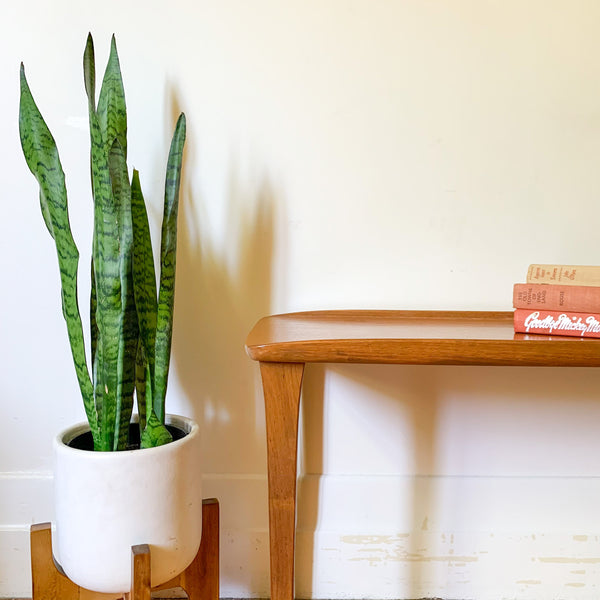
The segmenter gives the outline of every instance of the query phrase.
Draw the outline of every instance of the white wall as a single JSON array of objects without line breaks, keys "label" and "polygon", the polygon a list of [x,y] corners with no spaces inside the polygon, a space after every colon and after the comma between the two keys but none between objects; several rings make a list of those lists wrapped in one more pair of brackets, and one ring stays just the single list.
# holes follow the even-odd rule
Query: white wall
[{"label": "white wall", "polygon": [[[72,227],[83,254],[81,304],[86,307],[90,216],[86,114],[80,62],[88,29],[95,35],[98,65],[105,64],[111,32],[117,36],[129,107],[130,157],[141,175],[153,217],[159,219],[165,156],[175,114],[183,108],[189,120],[181,214],[175,333],[169,409],[197,417],[205,435],[205,496],[218,496],[222,506],[222,596],[257,597],[268,595],[268,534],[264,416],[258,369],[244,354],[244,338],[262,314],[318,308],[510,309],[512,284],[523,279],[529,262],[600,264],[598,237],[600,174],[600,3],[589,1],[380,1],[376,0],[274,1],[109,0],[101,3],[31,0],[1,4],[0,13],[0,156],[2,293],[0,299],[0,596],[29,594],[27,526],[52,518],[50,440],[59,429],[83,418],[60,311],[56,259],[38,209],[37,189],[21,155],[17,133],[19,61],[24,61],[32,90],[59,144],[70,195]],[[339,366],[307,368],[303,405],[298,520],[297,592],[300,597],[597,599],[600,580],[600,404],[597,398],[600,375],[592,370],[567,369]]]}]

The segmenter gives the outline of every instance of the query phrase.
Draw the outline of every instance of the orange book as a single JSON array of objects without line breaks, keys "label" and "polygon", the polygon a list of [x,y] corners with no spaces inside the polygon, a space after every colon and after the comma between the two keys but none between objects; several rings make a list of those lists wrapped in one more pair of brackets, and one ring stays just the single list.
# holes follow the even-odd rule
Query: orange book
[{"label": "orange book", "polygon": [[600,338],[600,314],[583,312],[535,310],[527,309],[515,309],[514,314],[514,332],[565,336]]},{"label": "orange book", "polygon": [[594,286],[575,286],[539,284],[528,284],[518,283],[513,286],[513,307],[546,310],[600,313],[600,287]]}]

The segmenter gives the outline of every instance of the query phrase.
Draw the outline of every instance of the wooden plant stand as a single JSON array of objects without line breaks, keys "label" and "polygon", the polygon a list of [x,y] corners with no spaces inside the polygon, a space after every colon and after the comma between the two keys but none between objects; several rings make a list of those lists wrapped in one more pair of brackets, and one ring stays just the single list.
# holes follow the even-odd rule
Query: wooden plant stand
[{"label": "wooden plant stand", "polygon": [[204,499],[203,504],[201,545],[195,558],[188,568],[167,583],[151,588],[151,572],[150,549],[147,544],[132,546],[132,590],[125,595],[99,593],[82,588],[74,583],[60,571],[53,559],[50,523],[34,524],[31,529],[32,600],[150,600],[151,592],[178,587],[184,588],[190,600],[219,600],[219,505],[217,499]]}]

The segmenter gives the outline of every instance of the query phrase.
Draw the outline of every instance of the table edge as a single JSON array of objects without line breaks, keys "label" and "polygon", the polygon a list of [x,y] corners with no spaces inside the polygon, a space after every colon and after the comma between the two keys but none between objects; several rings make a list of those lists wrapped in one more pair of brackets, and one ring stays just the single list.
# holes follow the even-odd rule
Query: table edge
[{"label": "table edge", "polygon": [[600,340],[573,337],[540,335],[529,336],[518,334],[512,339],[415,338],[372,338],[312,339],[276,341],[265,343],[250,342],[254,331],[270,320],[307,319],[308,324],[311,318],[350,319],[387,319],[464,320],[466,324],[489,323],[500,321],[512,326],[513,312],[509,311],[355,310],[324,310],[286,313],[264,317],[258,321],[249,334],[245,346],[248,356],[255,361],[266,362],[293,362],[306,363],[315,362],[442,365],[555,366],[600,366]]}]

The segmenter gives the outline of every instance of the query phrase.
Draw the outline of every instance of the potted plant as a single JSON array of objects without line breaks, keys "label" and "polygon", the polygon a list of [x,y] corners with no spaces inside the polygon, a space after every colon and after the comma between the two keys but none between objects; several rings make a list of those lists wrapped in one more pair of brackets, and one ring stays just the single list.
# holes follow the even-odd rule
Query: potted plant
[{"label": "potted plant", "polygon": [[[173,135],[167,164],[160,258],[160,282],[157,288],[147,214],[138,172],[134,169],[130,181],[127,163],[127,112],[115,36],[111,43],[110,55],[96,104],[94,47],[91,33],[87,40],[83,60],[85,90],[87,95],[91,144],[90,152],[94,219],[91,268],[90,331],[90,374],[77,296],[78,251],[70,230],[65,179],[54,139],[34,101],[21,64],[20,79],[21,84],[19,124],[21,144],[28,166],[39,183],[41,211],[46,225],[55,242],[60,272],[62,305],[75,369],[88,422],[63,431],[54,442],[56,523],[54,551],[61,566],[70,579],[82,587],[99,592],[118,593],[130,590],[130,549],[133,544],[148,543],[152,551],[152,586],[162,584],[181,572],[193,561],[200,543],[202,500],[200,483],[198,425],[186,418],[166,415],[165,408],[173,318],[178,202],[186,124],[184,113],[180,115]],[[132,423],[134,396],[137,400],[138,418]]]}]

